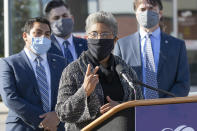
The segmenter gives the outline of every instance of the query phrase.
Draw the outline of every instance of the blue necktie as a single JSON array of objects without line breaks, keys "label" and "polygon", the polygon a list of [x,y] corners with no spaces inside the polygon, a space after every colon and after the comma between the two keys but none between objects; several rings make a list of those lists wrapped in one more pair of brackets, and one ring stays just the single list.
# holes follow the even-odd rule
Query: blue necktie
[{"label": "blue necktie", "polygon": [[[151,41],[150,36],[151,38],[151,34],[147,34],[149,35],[146,35],[146,40],[145,55],[145,64],[146,62],[145,70],[146,84],[155,88],[158,88],[157,77],[156,69],[154,59],[152,48]],[[147,88],[144,89],[145,93],[145,99],[151,99],[158,98],[158,92],[156,91],[151,90]]]},{"label": "blue necktie", "polygon": [[36,59],[37,65],[36,63],[36,68],[37,80],[38,84],[41,97],[41,100],[43,105],[43,109],[45,112],[49,112],[50,111],[49,102],[49,94],[48,89],[49,89],[47,80],[46,73],[44,67],[41,63],[42,59],[39,55]]},{"label": "blue necktie", "polygon": [[66,56],[64,56],[66,59],[67,65],[73,61],[73,57],[70,50],[69,51],[68,45],[71,44],[67,41],[65,41],[63,42],[64,48],[64,55]]}]

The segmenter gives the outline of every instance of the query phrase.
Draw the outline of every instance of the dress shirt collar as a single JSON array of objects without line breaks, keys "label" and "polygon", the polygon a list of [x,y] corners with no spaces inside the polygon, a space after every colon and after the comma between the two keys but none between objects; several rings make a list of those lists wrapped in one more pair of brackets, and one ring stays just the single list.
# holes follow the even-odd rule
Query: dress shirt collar
[{"label": "dress shirt collar", "polygon": [[[156,30],[151,33],[153,37],[159,40],[160,39],[160,35],[161,31],[159,26]],[[144,39],[147,34],[146,30],[145,32],[141,27],[140,29],[140,36],[141,40]]]},{"label": "dress shirt collar", "polygon": [[[64,41],[66,40],[64,39],[60,37],[58,37],[54,35],[60,45],[62,46]],[[67,40],[70,44],[72,47],[73,45],[73,38],[72,33],[69,38]]]},{"label": "dress shirt collar", "polygon": [[[37,57],[38,56],[31,51],[25,47],[24,50],[27,56],[31,62],[34,62]],[[43,54],[39,56],[42,58],[43,62],[47,62],[47,57],[46,53]]]}]

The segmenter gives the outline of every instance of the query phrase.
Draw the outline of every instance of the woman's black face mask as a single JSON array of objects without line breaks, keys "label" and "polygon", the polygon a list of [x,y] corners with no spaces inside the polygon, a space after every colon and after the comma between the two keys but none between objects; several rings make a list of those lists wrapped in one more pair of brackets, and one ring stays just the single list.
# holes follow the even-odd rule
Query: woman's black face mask
[{"label": "woman's black face mask", "polygon": [[114,45],[114,39],[89,39],[87,40],[88,44],[88,48],[92,56],[98,61],[100,61],[104,59],[111,54],[112,49],[113,51]]}]

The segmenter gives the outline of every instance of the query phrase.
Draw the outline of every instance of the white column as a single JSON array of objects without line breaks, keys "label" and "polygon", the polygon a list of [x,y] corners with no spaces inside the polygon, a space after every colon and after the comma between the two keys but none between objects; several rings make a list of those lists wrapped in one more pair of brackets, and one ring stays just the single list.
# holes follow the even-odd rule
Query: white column
[{"label": "white column", "polygon": [[178,11],[177,4],[177,0],[173,0],[173,35],[176,37],[178,37]]},{"label": "white column", "polygon": [[4,0],[4,57],[7,57],[11,55],[12,53],[12,43],[11,45],[12,41],[12,31],[10,30],[12,30],[11,26],[12,28],[11,15],[11,0]]}]

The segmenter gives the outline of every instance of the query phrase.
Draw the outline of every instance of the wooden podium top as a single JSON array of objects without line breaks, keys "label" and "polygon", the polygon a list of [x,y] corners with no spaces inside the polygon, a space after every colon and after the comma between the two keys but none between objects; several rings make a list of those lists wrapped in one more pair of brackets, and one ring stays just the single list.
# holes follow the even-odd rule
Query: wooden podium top
[{"label": "wooden podium top", "polygon": [[109,111],[98,118],[82,129],[82,131],[89,131],[100,124],[107,119],[116,113],[124,109],[125,109],[138,106],[143,106],[158,105],[171,104],[186,103],[190,103],[197,102],[197,96],[191,96],[189,97],[184,97],[168,98],[153,99],[145,100],[141,100],[129,101],[118,105],[110,110]]}]

